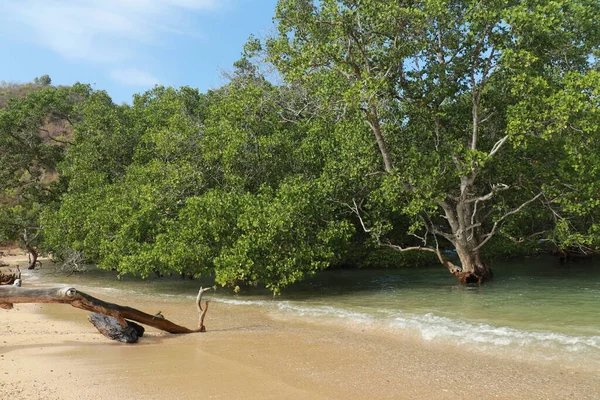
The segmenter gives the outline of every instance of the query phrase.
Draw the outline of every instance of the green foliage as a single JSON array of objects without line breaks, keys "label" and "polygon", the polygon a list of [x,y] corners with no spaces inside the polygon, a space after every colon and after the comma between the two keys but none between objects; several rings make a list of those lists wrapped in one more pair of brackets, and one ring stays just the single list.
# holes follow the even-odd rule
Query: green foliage
[{"label": "green foliage", "polygon": [[486,245],[482,253],[483,257],[491,262],[498,260],[504,260],[530,256],[549,251],[551,247],[549,242],[533,240],[526,241],[518,243],[508,238],[500,236],[496,236]]},{"label": "green foliage", "polygon": [[246,70],[237,74],[231,83],[217,91],[202,95],[190,88],[175,89],[158,87],[135,98],[132,107],[115,105],[104,92],[94,92],[78,108],[81,119],[74,132],[75,144],[70,148],[62,168],[68,187],[59,209],[45,213],[46,243],[56,254],[72,249],[82,252],[101,267],[143,276],[179,273],[197,276],[215,273],[217,282],[223,285],[240,283],[261,284],[276,292],[282,287],[326,267],[339,258],[338,252],[351,234],[352,226],[345,220],[336,220],[333,216],[337,206],[328,200],[331,188],[318,179],[326,160],[317,156],[321,145],[302,123],[286,122],[279,113],[281,101],[291,101],[295,94],[288,89],[274,87],[263,79]]},{"label": "green foliage", "polygon": [[[454,246],[461,242],[462,230],[471,229],[476,246],[494,233],[514,231],[515,226],[506,225],[503,215],[525,203],[541,190],[545,192],[543,221],[553,222],[554,204],[560,208],[560,218],[581,218],[585,212],[589,227],[591,209],[596,207],[598,115],[597,57],[600,40],[600,31],[594,27],[594,17],[600,10],[599,2],[569,0],[524,2],[510,1],[479,2],[428,0],[415,2],[279,0],[277,8],[278,35],[266,41],[266,48],[272,61],[287,80],[312,89],[311,93],[332,108],[359,113],[372,131],[370,140],[380,154],[379,166],[370,165],[388,176],[375,178],[348,197],[361,200],[363,217],[375,237],[380,240],[392,231],[392,215],[399,212],[414,219],[408,226],[408,232],[424,235],[433,230],[443,230]],[[479,215],[473,205],[480,198],[493,191],[491,198],[477,202]],[[455,214],[456,224],[448,224],[448,213]],[[347,137],[348,147],[358,144],[353,137]],[[540,213],[539,207],[519,211]],[[491,231],[497,222],[502,223],[499,231]],[[502,183],[509,190],[493,190]],[[481,227],[467,228],[479,221]]]},{"label": "green foliage", "polygon": [[47,86],[51,85],[52,81],[49,75],[46,74],[39,77],[34,78],[34,83],[37,85],[43,86]]},{"label": "green foliage", "polygon": [[9,99],[6,107],[0,109],[0,227],[0,240],[23,240],[26,247],[38,246],[42,231],[39,220],[41,210],[57,201],[62,188],[57,175],[57,165],[63,159],[71,128],[71,122],[75,117],[74,106],[89,93],[89,86],[77,84],[71,87],[56,88],[48,86],[29,91],[24,96]]},{"label": "green foliage", "polygon": [[[152,274],[213,275],[220,285],[259,284],[277,293],[285,286],[336,263],[375,267],[421,266],[436,259],[433,253],[402,253],[375,247],[390,242],[411,246],[436,245],[448,250],[467,236],[481,244],[490,232],[496,235],[481,251],[488,259],[537,249],[544,239],[565,246],[585,245],[593,249],[599,245],[600,119],[598,57],[599,30],[595,28],[600,4],[588,0],[453,2],[437,0],[412,1],[280,0],[276,12],[278,34],[264,43],[251,36],[228,84],[202,95],[195,89],[158,87],[134,97],[131,105],[116,105],[106,93],[78,84],[70,88],[54,88],[48,75],[36,79],[33,92],[13,97],[0,112],[0,223],[0,239],[14,238],[26,227],[43,228],[43,246],[58,256],[78,251],[103,268],[146,277]],[[257,61],[267,58],[285,81],[277,86],[264,77]],[[11,85],[0,86],[0,105],[13,92]],[[542,189],[544,194],[536,203],[526,203]],[[529,204],[506,218],[507,211]]]},{"label": "green foliage", "polygon": [[167,265],[178,265],[180,271],[198,275],[214,272],[218,283],[223,285],[241,282],[257,285],[262,284],[276,293],[283,287],[328,266],[339,257],[335,252],[348,237],[352,228],[344,221],[329,221],[328,208],[319,206],[324,204],[315,185],[302,179],[294,179],[283,183],[275,190],[265,187],[256,195],[235,193],[225,193],[218,190],[210,191],[199,197],[190,198],[181,212],[179,219],[170,224],[166,234],[159,237],[157,246],[158,256]]}]

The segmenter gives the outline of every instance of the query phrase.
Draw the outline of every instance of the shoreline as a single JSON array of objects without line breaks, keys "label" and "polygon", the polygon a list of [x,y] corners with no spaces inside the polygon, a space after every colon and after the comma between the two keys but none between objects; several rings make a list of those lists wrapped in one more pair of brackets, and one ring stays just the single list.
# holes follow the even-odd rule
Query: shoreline
[{"label": "shoreline", "polygon": [[[207,321],[208,333],[173,336],[149,328],[138,344],[128,345],[112,342],[100,335],[86,319],[86,313],[65,305],[16,305],[14,310],[0,310],[2,345],[0,349],[0,398],[89,399],[103,400],[125,395],[131,398],[156,399],[175,397],[182,399],[209,398],[292,399],[358,399],[367,396],[384,399],[485,399],[489,398],[532,399],[562,398],[595,399],[600,395],[600,377],[596,374],[548,364],[506,360],[479,353],[460,352],[434,345],[428,346],[415,340],[389,338],[373,332],[357,332],[307,323],[274,321],[259,310],[213,302]],[[159,305],[173,320],[193,324],[196,314],[182,310],[181,301],[167,300]],[[145,296],[133,295],[118,301],[135,306],[151,300]]]},{"label": "shoreline", "polygon": [[[219,399],[363,399],[368,396],[380,399],[548,399],[561,398],[600,399],[600,372],[554,362],[536,362],[529,360],[513,360],[460,347],[429,342],[407,336],[395,336],[375,330],[320,324],[299,319],[275,320],[260,306],[235,305],[214,301],[206,318],[207,332],[187,335],[171,335],[149,328],[137,344],[129,345],[113,342],[100,335],[87,320],[87,312],[64,305],[17,304],[13,310],[0,310],[0,399],[88,399],[101,400],[127,396],[133,399],[196,398]],[[193,303],[190,299],[154,297],[146,294],[86,289],[89,293],[102,299],[151,311],[160,309],[169,319],[187,326],[194,326],[198,320]],[[24,286],[41,286],[41,282],[29,283],[25,279]]]}]

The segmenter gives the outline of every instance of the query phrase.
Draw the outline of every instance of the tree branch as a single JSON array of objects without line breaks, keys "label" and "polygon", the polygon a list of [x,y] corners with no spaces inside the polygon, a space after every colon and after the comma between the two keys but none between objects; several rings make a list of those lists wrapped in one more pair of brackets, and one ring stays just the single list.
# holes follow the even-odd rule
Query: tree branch
[{"label": "tree branch", "polygon": [[[74,143],[70,141],[57,139],[57,138],[52,137],[50,131],[46,129],[42,128],[39,128],[40,132],[45,132],[46,134],[46,138],[56,142],[58,143],[65,144],[73,145]],[[60,133],[64,133],[66,131],[64,131]]]},{"label": "tree branch", "polygon": [[537,194],[537,195],[521,204],[519,207],[508,212],[495,222],[493,226],[491,231],[487,234],[485,238],[478,246],[473,249],[474,252],[479,249],[492,238],[499,224],[511,215],[515,214],[519,212],[526,206],[541,197],[545,193],[541,192]]},{"label": "tree branch", "polygon": [[423,251],[437,253],[435,249],[428,247],[417,246],[407,247],[403,247],[396,245],[391,244],[390,242],[382,243],[378,243],[383,246],[391,248],[397,251],[403,252],[412,251]]},{"label": "tree branch", "polygon": [[366,120],[369,126],[373,132],[375,136],[377,144],[381,154],[384,165],[385,171],[389,173],[393,170],[393,166],[391,160],[391,156],[387,148],[387,145],[384,138],[380,123],[379,122],[377,108],[374,104],[370,104],[370,110],[363,109],[366,115]]},{"label": "tree branch", "polygon": [[362,227],[365,233],[372,233],[372,230],[367,228],[362,218],[360,210],[364,201],[365,200],[361,200],[359,205],[358,203],[358,206],[354,198],[353,201],[353,206],[346,204],[353,213],[357,216]]},{"label": "tree branch", "polygon": [[488,155],[490,157],[494,156],[500,149],[502,146],[507,140],[509,136],[507,135],[506,135],[495,143],[490,152]]},{"label": "tree branch", "polygon": [[208,288],[204,288],[200,287],[200,289],[196,298],[196,303],[197,309],[199,313],[199,321],[197,331],[201,332],[205,332],[206,330],[206,326],[205,328],[203,321],[204,323],[205,316],[208,310],[209,301],[207,301],[206,300],[204,310],[202,307],[201,303],[202,297],[204,293],[211,289],[210,287]]},{"label": "tree branch", "polygon": [[497,193],[501,191],[506,190],[510,188],[510,186],[503,184],[497,184],[492,186],[492,190],[488,193],[486,195],[475,198],[472,198],[465,201],[468,203],[474,202],[476,203],[489,200]]}]

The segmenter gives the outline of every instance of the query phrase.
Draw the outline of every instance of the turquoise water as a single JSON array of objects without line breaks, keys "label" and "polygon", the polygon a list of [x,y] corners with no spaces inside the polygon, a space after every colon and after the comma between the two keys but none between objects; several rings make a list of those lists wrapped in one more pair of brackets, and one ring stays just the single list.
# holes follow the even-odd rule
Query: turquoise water
[{"label": "turquoise water", "polygon": [[[542,257],[516,262],[494,264],[495,279],[482,287],[465,287],[460,285],[441,267],[420,269],[384,270],[334,270],[321,273],[309,280],[293,286],[282,295],[274,298],[264,291],[250,289],[237,296],[225,289],[220,289],[210,295],[217,301],[242,306],[259,306],[276,319],[295,319],[322,324],[333,324],[380,332],[391,335],[411,335],[427,342],[469,347],[478,351],[500,353],[511,357],[558,360],[600,367],[600,261],[588,262],[563,266],[559,265],[554,258]],[[173,278],[152,279],[144,282],[130,277],[118,282],[113,273],[94,270],[66,278],[43,269],[39,278],[92,287],[100,287],[160,296],[176,296],[186,300],[195,295],[200,284],[208,285],[209,281],[184,281]]]}]

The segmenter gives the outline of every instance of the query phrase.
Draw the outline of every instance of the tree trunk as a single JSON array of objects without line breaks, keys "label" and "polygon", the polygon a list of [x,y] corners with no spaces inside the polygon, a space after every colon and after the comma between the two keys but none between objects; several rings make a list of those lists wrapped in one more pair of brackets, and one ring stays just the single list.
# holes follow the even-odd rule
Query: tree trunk
[{"label": "tree trunk", "polygon": [[473,245],[462,243],[457,243],[456,248],[461,265],[460,269],[455,269],[453,275],[463,284],[481,284],[492,279],[493,274],[491,268],[486,264],[481,261],[479,248],[475,251]]},{"label": "tree trunk", "polygon": [[[460,262],[460,266],[455,265],[438,254],[440,260],[458,280],[461,284],[481,284],[492,279],[493,273],[489,266],[481,261],[480,250],[479,248],[482,243],[482,239],[483,231],[481,218],[477,211],[475,202],[468,202],[463,199],[458,201],[455,208],[451,207],[446,203],[441,204],[444,210],[452,232],[452,235],[446,237],[455,247]],[[469,180],[465,178],[461,184],[461,193],[468,193],[472,191],[472,185]]]},{"label": "tree trunk", "polygon": [[39,256],[37,251],[34,247],[30,246],[26,246],[29,253],[29,262],[28,269],[31,270],[35,269],[35,268],[37,264],[38,256]]}]

